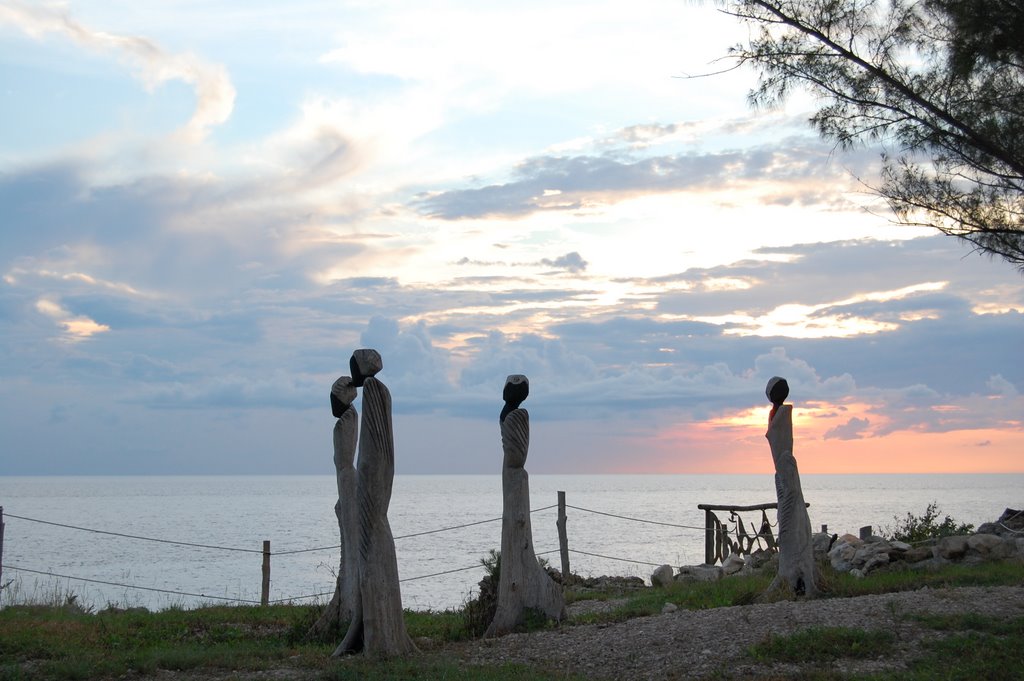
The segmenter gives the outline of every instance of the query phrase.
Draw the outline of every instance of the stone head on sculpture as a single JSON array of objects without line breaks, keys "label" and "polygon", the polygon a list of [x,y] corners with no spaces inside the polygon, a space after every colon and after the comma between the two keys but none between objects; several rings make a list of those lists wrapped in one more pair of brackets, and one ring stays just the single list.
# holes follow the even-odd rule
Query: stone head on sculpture
[{"label": "stone head on sculpture", "polygon": [[779,407],[783,404],[789,394],[789,387],[787,381],[781,377],[775,376],[768,380],[766,388],[766,395],[773,406],[769,418],[769,422],[771,421]]},{"label": "stone head on sculpture", "polygon": [[528,397],[529,391],[529,380],[525,375],[519,374],[514,374],[507,377],[503,392],[503,399],[505,404],[500,414],[499,421],[503,423],[507,415],[512,411],[519,408],[523,401]]},{"label": "stone head on sculpture", "polygon": [[350,361],[350,370],[352,374],[352,383],[355,388],[362,387],[366,378],[373,377],[382,370],[383,366],[381,355],[375,349],[358,349],[354,351]]},{"label": "stone head on sculpture", "polygon": [[332,412],[335,418],[341,418],[344,413],[350,408],[357,395],[356,387],[353,385],[352,378],[348,376],[341,376],[336,380],[332,386],[330,394],[330,400]]}]

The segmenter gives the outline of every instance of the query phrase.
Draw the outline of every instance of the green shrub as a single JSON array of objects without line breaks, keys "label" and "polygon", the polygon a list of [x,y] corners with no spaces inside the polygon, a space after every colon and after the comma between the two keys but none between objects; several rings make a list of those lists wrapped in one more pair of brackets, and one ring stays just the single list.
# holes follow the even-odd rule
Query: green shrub
[{"label": "green shrub", "polygon": [[491,548],[488,557],[481,559],[481,563],[485,569],[485,575],[479,583],[480,592],[477,597],[467,602],[463,610],[465,628],[471,636],[478,637],[483,635],[493,620],[497,609],[498,588],[499,584],[501,558],[500,551]]},{"label": "green shrub", "polygon": [[975,527],[971,524],[959,524],[947,514],[941,523],[937,522],[940,512],[937,502],[933,501],[927,507],[922,516],[915,516],[908,512],[902,520],[896,515],[893,519],[898,522],[895,528],[886,527],[883,533],[887,539],[912,543],[949,536],[968,534],[972,532]]}]

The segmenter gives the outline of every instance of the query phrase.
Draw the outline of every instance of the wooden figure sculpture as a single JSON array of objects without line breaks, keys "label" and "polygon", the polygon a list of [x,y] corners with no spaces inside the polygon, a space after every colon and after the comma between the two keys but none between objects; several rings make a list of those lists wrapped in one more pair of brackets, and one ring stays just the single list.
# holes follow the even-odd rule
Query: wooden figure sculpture
[{"label": "wooden figure sculpture", "polygon": [[332,386],[330,397],[332,412],[337,420],[333,430],[334,459],[338,496],[335,508],[341,538],[341,552],[335,592],[329,604],[307,635],[312,638],[322,639],[343,625],[353,620],[359,599],[359,561],[358,548],[359,522],[357,502],[357,474],[354,464],[358,431],[358,415],[352,404],[358,392],[350,376],[341,376]]},{"label": "wooden figure sculpture", "polygon": [[555,620],[561,620],[565,615],[564,598],[560,588],[538,563],[533,545],[530,515],[529,477],[524,467],[529,447],[529,413],[518,406],[528,397],[529,385],[527,377],[522,375],[511,375],[507,379],[503,393],[505,405],[499,418],[504,456],[502,474],[503,496],[503,515],[499,582],[496,615],[484,635],[488,637],[509,633],[524,621],[528,610],[533,610]]},{"label": "wooden figure sculpture", "polygon": [[773,377],[767,384],[766,393],[773,406],[769,418],[769,424],[766,436],[770,446],[776,472],[775,477],[778,505],[778,531],[779,563],[778,573],[766,593],[786,584],[797,594],[817,595],[816,567],[813,556],[812,535],[810,522],[803,496],[797,463],[793,454],[793,438],[792,405],[783,403],[789,393],[788,383],[782,377]]},{"label": "wooden figure sculpture", "polygon": [[354,387],[363,387],[363,411],[359,442],[357,499],[358,525],[357,545],[358,565],[358,602],[346,635],[334,652],[334,656],[360,651],[381,656],[399,655],[417,651],[407,632],[404,621],[394,540],[387,517],[394,477],[394,449],[390,393],[385,385],[374,377],[382,368],[381,356],[375,350],[361,349],[354,353],[350,362]]}]

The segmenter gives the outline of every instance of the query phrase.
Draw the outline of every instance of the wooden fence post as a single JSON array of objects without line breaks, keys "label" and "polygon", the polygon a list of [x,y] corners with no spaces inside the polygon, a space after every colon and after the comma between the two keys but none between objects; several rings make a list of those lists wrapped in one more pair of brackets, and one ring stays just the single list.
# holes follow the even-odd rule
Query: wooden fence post
[{"label": "wooden fence post", "polygon": [[266,607],[269,603],[270,577],[270,540],[263,540],[262,580],[261,597],[261,605]]},{"label": "wooden fence post", "polygon": [[714,522],[714,513],[709,509],[705,509],[705,564],[713,566],[716,562],[716,557],[715,542],[716,540]]},{"label": "wooden fence post", "polygon": [[565,585],[570,573],[570,568],[568,552],[566,504],[566,496],[564,491],[558,491],[558,515],[557,524],[559,539],[559,546],[561,561],[562,584]]},{"label": "wooden fence post", "polygon": [[3,508],[4,507],[0,506],[0,591],[4,590],[3,589],[2,572],[3,552],[4,531],[3,512]]}]

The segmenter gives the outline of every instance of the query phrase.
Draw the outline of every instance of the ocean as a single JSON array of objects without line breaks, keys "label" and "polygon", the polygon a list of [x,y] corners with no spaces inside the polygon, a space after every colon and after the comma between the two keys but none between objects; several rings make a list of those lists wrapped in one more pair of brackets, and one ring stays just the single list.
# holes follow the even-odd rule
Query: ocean
[{"label": "ocean", "polygon": [[[0,477],[0,499],[6,527],[3,542],[3,582],[16,581],[5,593],[23,598],[70,590],[91,607],[195,607],[202,604],[259,601],[261,589],[263,540],[271,541],[270,601],[326,602],[333,591],[340,539],[333,507],[337,497],[334,475],[313,476],[103,477]],[[657,564],[688,565],[704,562],[704,513],[697,504],[750,505],[776,501],[772,475],[532,475],[530,479],[533,536],[536,551],[558,568],[557,491],[565,491],[571,571],[584,576],[621,575],[648,577]],[[442,610],[459,607],[473,595],[484,572],[480,561],[500,545],[502,497],[500,475],[396,476],[389,517],[396,544],[404,607],[417,610]],[[942,515],[976,525],[997,519],[1006,507],[1024,507],[1024,474],[912,474],[904,475],[802,475],[802,483],[813,528],[857,534],[860,526],[893,527],[909,513],[920,515],[935,501]],[[759,524],[760,514],[747,513],[743,519]]]}]

